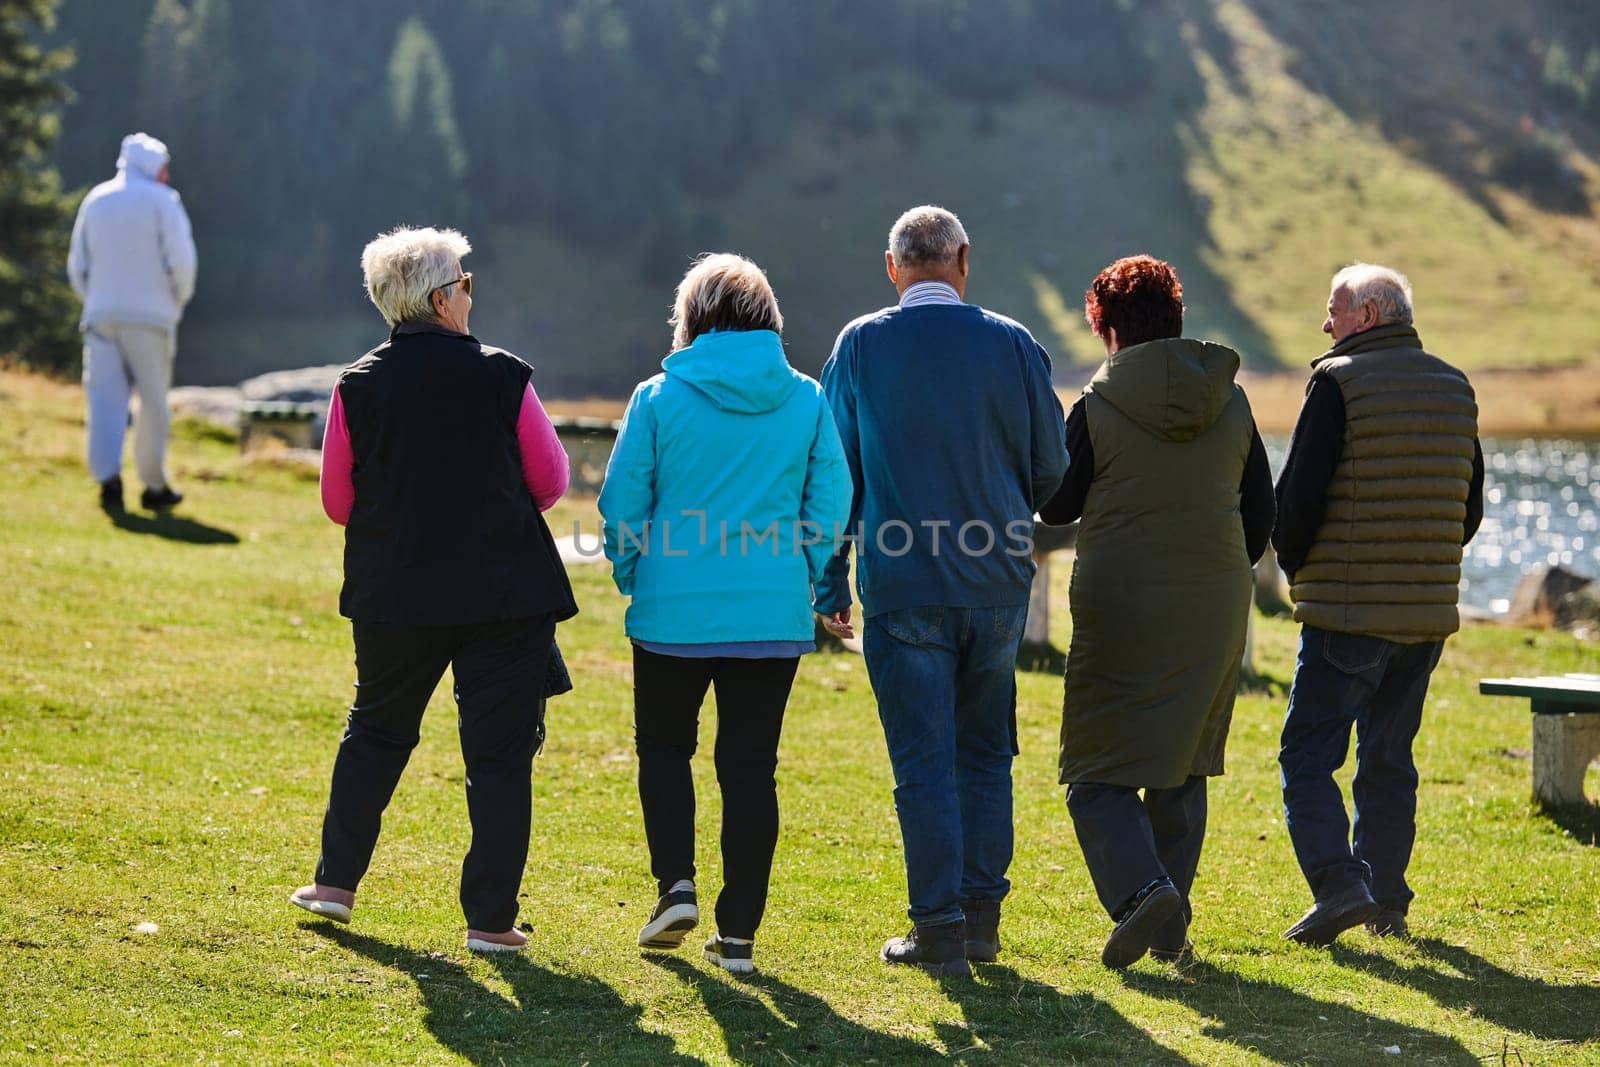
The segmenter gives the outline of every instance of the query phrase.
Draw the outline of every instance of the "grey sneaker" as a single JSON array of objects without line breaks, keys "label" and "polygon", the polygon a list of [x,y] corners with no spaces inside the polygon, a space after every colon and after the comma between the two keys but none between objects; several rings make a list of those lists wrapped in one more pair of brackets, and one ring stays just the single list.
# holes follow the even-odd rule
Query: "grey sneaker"
[{"label": "grey sneaker", "polygon": [[1374,920],[1380,912],[1379,905],[1374,902],[1365,884],[1359,882],[1324,901],[1319,901],[1282,935],[1285,939],[1312,946],[1325,947],[1332,944],[1342,932]]},{"label": "grey sneaker", "polygon": [[638,936],[639,947],[657,949],[674,949],[680,946],[686,935],[698,925],[698,911],[695,893],[692,889],[670,892],[660,897],[647,923],[642,927]]},{"label": "grey sneaker", "polygon": [[1161,880],[1146,887],[1120,913],[1123,917],[1118,920],[1102,951],[1102,964],[1113,969],[1124,969],[1141,959],[1151,946],[1158,933],[1173,916],[1182,913],[1182,896],[1169,880]]},{"label": "grey sneaker", "polygon": [[976,900],[967,900],[962,905],[965,922],[965,954],[968,961],[985,962],[995,962],[1001,945],[998,930],[1001,908],[1000,901]]},{"label": "grey sneaker", "polygon": [[971,973],[966,954],[965,920],[957,920],[953,922],[931,926],[915,925],[906,936],[888,939],[880,952],[880,959],[889,964],[917,966],[931,974],[950,976],[965,976]]}]

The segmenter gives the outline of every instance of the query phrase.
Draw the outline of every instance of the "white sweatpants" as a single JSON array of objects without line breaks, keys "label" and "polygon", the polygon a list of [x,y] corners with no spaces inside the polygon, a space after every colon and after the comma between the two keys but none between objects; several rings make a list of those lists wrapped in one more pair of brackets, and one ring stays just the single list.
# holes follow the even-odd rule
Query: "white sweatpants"
[{"label": "white sweatpants", "polygon": [[164,463],[170,417],[167,397],[172,377],[175,348],[174,332],[153,326],[115,323],[99,323],[85,330],[83,381],[87,400],[87,452],[89,469],[96,482],[103,482],[120,472],[125,432],[128,424],[130,395],[136,390],[140,400],[135,436],[135,459],[138,475],[147,488],[158,489],[169,485]]}]

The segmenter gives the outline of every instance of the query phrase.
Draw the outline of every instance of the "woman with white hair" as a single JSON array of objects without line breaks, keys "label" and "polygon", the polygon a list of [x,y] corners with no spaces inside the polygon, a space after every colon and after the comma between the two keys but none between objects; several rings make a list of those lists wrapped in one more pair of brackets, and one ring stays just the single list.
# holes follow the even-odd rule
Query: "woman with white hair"
[{"label": "woman with white hair", "polygon": [[635,737],[645,831],[660,898],[637,939],[642,948],[674,949],[698,923],[694,855],[694,792],[689,762],[696,748],[699,710],[709,687],[715,687],[718,713],[715,764],[723,801],[721,844],[724,885],[716,904],[717,933],[705,943],[704,957],[733,973],[753,971],[753,939],[763,916],[778,829],[775,771],[783,715],[801,654],[815,650],[811,595],[847,521],[853,488],[837,430],[818,383],[789,366],[781,342],[782,317],[770,285],[758,265],[738,255],[701,256],[679,285],[672,319],[674,343],[660,373],[638,386],[628,407],[599,499],[606,549],[618,590],[630,598],[624,629],[633,642]]},{"label": "woman with white hair", "polygon": [[336,757],[314,884],[295,890],[290,902],[315,914],[348,923],[358,883],[368,868],[383,813],[419,735],[421,716],[446,667],[453,669],[472,835],[459,886],[469,950],[520,950],[528,939],[515,928],[518,893],[529,844],[531,759],[544,739],[543,702],[556,622],[577,613],[568,578],[541,513],[558,500],[568,486],[568,460],[531,384],[532,367],[508,352],[483,345],[467,332],[474,278],[460,268],[470,243],[454,230],[401,228],[372,240],[361,256],[367,292],[392,330],[389,339],[344,370],[331,397],[320,488],[324,510],[346,530],[341,613],[352,620],[358,690]]}]

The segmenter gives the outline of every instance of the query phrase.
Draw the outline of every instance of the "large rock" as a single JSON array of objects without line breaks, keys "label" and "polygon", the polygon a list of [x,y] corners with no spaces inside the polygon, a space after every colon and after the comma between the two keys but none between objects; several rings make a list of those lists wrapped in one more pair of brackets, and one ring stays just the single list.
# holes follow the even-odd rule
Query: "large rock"
[{"label": "large rock", "polygon": [[241,428],[240,410],[246,402],[288,402],[313,404],[316,409],[311,428],[312,439],[320,445],[323,434],[329,398],[339,375],[344,369],[344,365],[325,365],[265,373],[247,380],[236,387],[182,387],[172,390],[169,399],[174,412],[195,416],[238,432]]},{"label": "large rock", "polygon": [[1523,576],[1516,587],[1506,619],[1512,624],[1526,626],[1570,626],[1570,614],[1573,608],[1563,606],[1566,598],[1593,584],[1590,579],[1560,566],[1540,566]]}]

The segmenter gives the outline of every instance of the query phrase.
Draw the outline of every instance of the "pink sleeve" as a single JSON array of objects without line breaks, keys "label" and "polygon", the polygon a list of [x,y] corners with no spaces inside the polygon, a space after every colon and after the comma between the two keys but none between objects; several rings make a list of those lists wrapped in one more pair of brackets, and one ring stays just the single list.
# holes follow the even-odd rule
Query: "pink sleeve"
[{"label": "pink sleeve", "polygon": [[346,420],[337,386],[333,391],[327,416],[322,453],[320,484],[321,501],[325,512],[332,521],[342,526],[348,523],[354,502],[354,489],[352,476],[354,461]]},{"label": "pink sleeve", "polygon": [[556,503],[567,489],[569,482],[569,460],[550,421],[531,383],[526,387],[519,413],[516,432],[524,484],[540,510],[545,512]]}]

